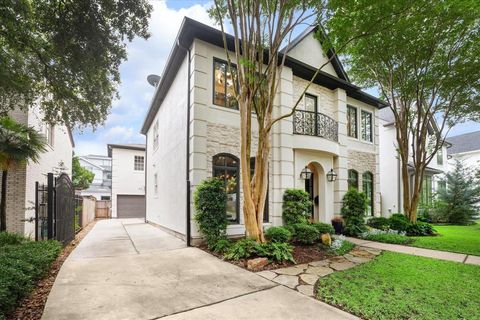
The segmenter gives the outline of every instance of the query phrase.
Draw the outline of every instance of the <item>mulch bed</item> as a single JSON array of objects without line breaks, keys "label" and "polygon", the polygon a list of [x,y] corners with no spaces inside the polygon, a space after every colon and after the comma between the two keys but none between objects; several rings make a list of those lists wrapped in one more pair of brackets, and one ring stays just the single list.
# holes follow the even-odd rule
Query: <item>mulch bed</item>
[{"label": "mulch bed", "polygon": [[40,280],[38,282],[32,291],[29,296],[20,301],[17,307],[13,313],[6,318],[9,320],[37,320],[41,319],[46,302],[57,275],[64,262],[69,255],[92,228],[95,225],[96,221],[94,221],[75,235],[75,239],[64,248],[57,259],[53,262],[51,267],[47,274]]},{"label": "mulch bed", "polygon": [[[272,270],[311,262],[325,259],[331,256],[328,252],[319,245],[315,244],[316,245],[295,245],[294,249],[292,254],[297,264],[287,261],[282,263],[272,262],[262,268],[254,270],[249,270],[255,272],[267,270]],[[215,253],[211,251],[205,246],[200,246],[199,248],[217,257],[218,258],[245,269],[247,269],[247,261],[251,259],[241,259],[237,261],[224,260],[222,255]]]}]

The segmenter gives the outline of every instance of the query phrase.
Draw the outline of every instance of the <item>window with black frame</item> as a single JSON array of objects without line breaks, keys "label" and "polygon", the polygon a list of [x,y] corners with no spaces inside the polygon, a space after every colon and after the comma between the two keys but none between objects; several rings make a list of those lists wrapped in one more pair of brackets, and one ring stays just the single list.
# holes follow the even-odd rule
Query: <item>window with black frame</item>
[{"label": "window with black frame", "polygon": [[349,170],[348,171],[348,188],[354,188],[358,190],[358,172],[355,170],[351,169]]},{"label": "window with black frame", "polygon": [[216,105],[232,109],[238,109],[238,104],[235,98],[235,92],[234,92],[237,81],[237,77],[236,74],[237,70],[235,65],[231,64],[231,71],[229,70],[227,62],[215,58],[213,64],[214,68],[213,89],[213,103]]},{"label": "window with black frame", "polygon": [[361,117],[362,129],[361,127],[362,135],[362,140],[369,142],[373,142],[372,127],[372,113],[362,110],[361,113]]},{"label": "window with black frame", "polygon": [[[264,215],[263,220],[264,222],[268,222],[269,220],[269,195],[268,188],[267,186],[267,191],[265,203]],[[251,171],[250,175],[250,179],[252,178],[254,173],[255,167],[255,157],[251,157],[250,160],[250,171]],[[266,182],[269,183],[269,181]]]},{"label": "window with black frame", "polygon": [[367,199],[367,205],[368,203],[366,214],[369,215],[373,216],[374,214],[374,197],[373,178],[373,174],[368,171],[362,174],[362,190],[365,195],[366,195]]},{"label": "window with black frame", "polygon": [[352,106],[347,106],[347,135],[350,137],[356,138],[358,137],[357,114],[357,108],[356,108]]},{"label": "window with black frame", "polygon": [[227,195],[227,214],[229,221],[238,223],[239,221],[239,178],[239,160],[234,156],[230,154],[218,154],[213,157],[213,176],[222,179],[224,182]]}]

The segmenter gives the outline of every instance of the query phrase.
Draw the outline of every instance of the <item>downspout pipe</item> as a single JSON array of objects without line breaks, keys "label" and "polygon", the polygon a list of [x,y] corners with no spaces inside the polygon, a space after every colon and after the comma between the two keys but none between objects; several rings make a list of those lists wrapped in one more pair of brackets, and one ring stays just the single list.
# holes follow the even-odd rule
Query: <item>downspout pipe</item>
[{"label": "downspout pipe", "polygon": [[189,155],[190,153],[190,91],[191,57],[191,50],[181,44],[178,37],[176,43],[178,47],[186,51],[187,53],[188,72],[187,77],[187,106],[186,129],[186,243],[187,247],[191,247],[191,192],[190,169]]}]

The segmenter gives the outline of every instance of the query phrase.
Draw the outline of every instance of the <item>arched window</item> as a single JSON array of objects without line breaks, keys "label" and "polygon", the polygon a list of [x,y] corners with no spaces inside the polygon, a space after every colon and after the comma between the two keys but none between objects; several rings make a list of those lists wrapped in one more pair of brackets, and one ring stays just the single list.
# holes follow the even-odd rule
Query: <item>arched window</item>
[{"label": "arched window", "polygon": [[234,156],[230,154],[218,154],[213,157],[213,176],[222,179],[224,182],[227,195],[227,216],[230,221],[238,223],[239,221],[239,160]]},{"label": "arched window", "polygon": [[348,171],[348,188],[354,188],[358,190],[358,172],[355,170],[351,169],[349,170]]},{"label": "arched window", "polygon": [[[263,220],[264,222],[268,222],[269,220],[269,195],[268,188],[267,186],[267,191],[265,203],[264,215]],[[255,157],[251,157],[250,160],[250,168],[251,170],[250,175],[250,179],[252,179],[254,173],[255,167]],[[269,180],[266,182],[269,183]]]},{"label": "arched window", "polygon": [[362,191],[366,194],[368,206],[366,214],[369,215],[373,216],[374,214],[374,197],[373,178],[373,174],[368,171],[363,173],[362,178]]}]

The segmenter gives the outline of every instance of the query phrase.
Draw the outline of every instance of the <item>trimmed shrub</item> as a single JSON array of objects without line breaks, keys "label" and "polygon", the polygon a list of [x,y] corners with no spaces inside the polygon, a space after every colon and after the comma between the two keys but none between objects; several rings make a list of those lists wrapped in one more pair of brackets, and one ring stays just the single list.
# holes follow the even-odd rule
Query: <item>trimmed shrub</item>
[{"label": "trimmed shrub", "polygon": [[228,223],[226,208],[227,197],[223,181],[217,178],[208,178],[198,185],[194,194],[194,204],[196,213],[194,217],[195,221],[198,223],[200,232],[205,236],[206,243],[210,251],[218,241],[226,238],[226,230]]},{"label": "trimmed shrub", "polygon": [[255,255],[262,251],[262,246],[253,239],[247,238],[246,239],[242,239],[235,242],[228,248],[224,257],[229,260],[237,260],[245,258],[249,258]]},{"label": "trimmed shrub", "polygon": [[315,222],[317,223],[312,223],[311,225],[316,228],[320,235],[322,234],[326,234],[327,233],[332,235],[336,232],[335,231],[332,225],[320,222]]},{"label": "trimmed shrub", "polygon": [[373,228],[381,230],[386,230],[390,229],[390,222],[388,218],[382,217],[372,217],[367,221],[367,225]]},{"label": "trimmed shrub", "polygon": [[341,213],[345,221],[344,234],[352,236],[357,236],[367,230],[364,222],[364,218],[367,207],[367,200],[365,194],[360,192],[353,188],[352,188],[343,196],[343,203]]},{"label": "trimmed shrub", "polygon": [[220,239],[214,244],[211,250],[216,253],[223,254],[227,252],[230,248],[232,246],[232,242],[230,240],[226,239]]},{"label": "trimmed shrub", "polygon": [[311,207],[312,203],[310,199],[310,195],[303,190],[297,189],[287,189],[284,194],[283,199],[282,213],[283,217],[284,224],[288,225],[300,223],[307,223],[311,214]]},{"label": "trimmed shrub", "polygon": [[292,233],[287,228],[283,227],[269,227],[265,232],[265,236],[268,241],[281,243],[288,242],[290,241],[292,237]]},{"label": "trimmed shrub", "polygon": [[401,214],[394,214],[389,218],[390,228],[391,229],[399,231],[406,232],[408,227],[412,224],[411,223],[405,215]]},{"label": "trimmed shrub", "polygon": [[417,223],[415,224],[411,224],[407,227],[406,232],[408,236],[429,236],[434,235],[436,234],[435,230],[432,225],[429,224],[424,222],[417,221]]},{"label": "trimmed shrub", "polygon": [[62,247],[60,243],[56,241],[47,241],[35,242],[16,235],[2,233],[0,236],[0,283],[0,319],[13,310],[17,301],[28,295],[35,282],[40,279],[60,253]]},{"label": "trimmed shrub", "polygon": [[293,226],[295,231],[295,240],[300,243],[303,244],[312,244],[319,240],[320,234],[318,230],[313,225],[305,223],[298,223]]},{"label": "trimmed shrub", "polygon": [[409,244],[413,242],[413,239],[403,235],[397,234],[387,233],[389,234],[369,234],[362,238],[364,239],[378,242],[396,244]]},{"label": "trimmed shrub", "polygon": [[258,253],[259,256],[266,257],[277,262],[291,261],[291,262],[295,263],[295,261],[292,254],[293,250],[293,246],[287,243],[277,242],[270,242],[261,245],[261,252]]}]

